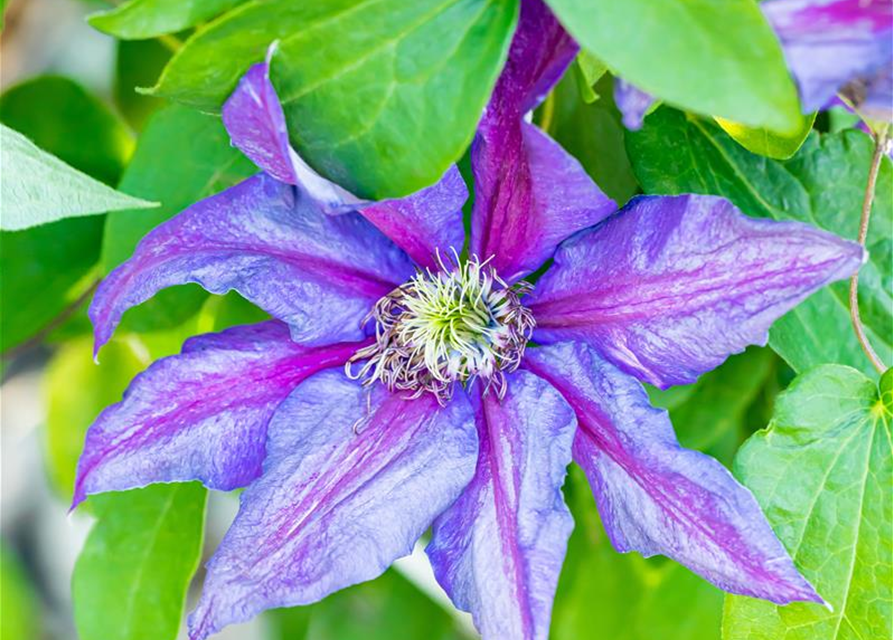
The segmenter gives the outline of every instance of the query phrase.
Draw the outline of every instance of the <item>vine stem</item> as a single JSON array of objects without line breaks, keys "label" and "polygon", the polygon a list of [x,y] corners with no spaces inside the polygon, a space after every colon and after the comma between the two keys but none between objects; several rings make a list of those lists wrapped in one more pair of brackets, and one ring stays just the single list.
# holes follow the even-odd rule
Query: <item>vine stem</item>
[{"label": "vine stem", "polygon": [[[870,168],[863,202],[858,239],[860,245],[865,246],[878,175],[881,163],[890,141],[890,125],[884,125],[875,136],[875,148]],[[857,338],[865,354],[879,373],[883,373],[887,370],[882,360],[874,350],[864,330],[860,315],[858,304],[858,271],[850,278],[849,300],[851,321]]]},{"label": "vine stem", "polygon": [[42,343],[54,330],[62,325],[67,320],[93,295],[101,280],[97,278],[77,299],[72,302],[47,324],[38,331],[34,336],[17,346],[13,347],[2,353],[2,359],[11,360],[26,352]]}]

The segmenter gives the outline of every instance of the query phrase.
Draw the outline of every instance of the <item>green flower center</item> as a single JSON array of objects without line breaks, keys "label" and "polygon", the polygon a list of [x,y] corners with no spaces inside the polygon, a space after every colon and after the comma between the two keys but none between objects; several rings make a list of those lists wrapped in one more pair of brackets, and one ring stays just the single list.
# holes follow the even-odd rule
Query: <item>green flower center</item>
[{"label": "green flower center", "polygon": [[[493,389],[501,399],[505,392],[505,373],[516,370],[535,325],[532,315],[519,301],[532,287],[526,281],[510,286],[498,276],[493,268],[473,257],[460,265],[457,257],[455,266],[441,263],[441,270],[435,273],[426,270],[378,301],[364,322],[376,322],[376,342],[356,353],[346,367],[349,375],[368,385],[380,380],[390,391],[411,391],[414,398],[427,391],[433,393],[442,404],[450,399],[454,382],[466,385],[477,377],[485,381],[485,393]],[[352,364],[365,360],[358,372],[353,372]]]}]

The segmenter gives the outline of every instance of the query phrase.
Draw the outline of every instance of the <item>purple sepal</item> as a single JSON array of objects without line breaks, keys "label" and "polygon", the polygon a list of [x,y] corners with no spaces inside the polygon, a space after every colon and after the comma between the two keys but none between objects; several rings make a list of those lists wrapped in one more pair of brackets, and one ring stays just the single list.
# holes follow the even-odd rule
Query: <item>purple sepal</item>
[{"label": "purple sepal", "polygon": [[341,366],[365,343],[342,344],[313,348],[303,347],[290,340],[288,327],[277,321],[233,328],[217,334],[200,335],[185,341],[181,354],[159,360],[134,379],[120,402],[105,409],[87,432],[84,451],[79,461],[72,508],[89,494],[130,489],[153,483],[200,480],[210,488],[224,490],[245,486],[259,475],[265,452],[266,428],[276,408],[303,379],[322,369]]},{"label": "purple sepal", "polygon": [[448,251],[452,248],[461,253],[465,239],[462,208],[468,197],[467,187],[458,169],[453,165],[438,182],[427,188],[403,198],[380,201],[361,207],[359,212],[401,248],[420,266],[438,270],[437,251]]},{"label": "purple sepal", "polygon": [[750,344],[766,344],[770,324],[822,286],[854,274],[865,259],[861,246],[805,224],[748,218],[725,199],[713,196],[686,195],[673,197],[653,196],[635,198],[614,216],[564,242],[556,253],[554,265],[539,281],[527,303],[538,321],[533,340],[546,344],[576,339],[591,344],[605,357],[625,371],[658,387],[689,383]]},{"label": "purple sepal", "polygon": [[465,393],[459,392],[445,409],[429,393],[413,401],[387,392],[381,384],[367,389],[338,371],[328,371],[306,380],[281,406],[270,424],[263,475],[242,494],[240,512],[208,565],[208,573],[199,605],[189,619],[190,639],[201,640],[229,624],[248,620],[265,609],[310,604],[341,588],[377,577],[397,558],[407,554],[434,518],[455,500],[473,475],[478,448],[472,409]]},{"label": "purple sepal", "polygon": [[614,87],[614,96],[615,102],[622,115],[623,124],[628,129],[634,131],[641,129],[645,115],[654,103],[656,99],[651,95],[639,89],[633,85],[619,78],[615,78]]},{"label": "purple sepal", "polygon": [[759,5],[781,41],[787,63],[798,84],[805,113],[824,107],[840,89],[851,83],[876,88],[865,89],[862,98],[870,108],[880,108],[885,114],[886,119],[890,119],[892,104],[883,102],[885,85],[889,96],[893,65],[893,2],[886,0],[769,0]]},{"label": "purple sepal", "polygon": [[475,198],[472,216],[471,252],[482,259],[492,258],[492,264],[504,279],[513,281],[537,269],[550,258],[558,242],[580,229],[594,224],[615,210],[615,204],[601,192],[578,162],[537,128],[523,122],[525,112],[535,106],[559,78],[577,51],[576,45],[545,6],[538,0],[522,2],[520,21],[505,68],[479,126],[472,148],[472,165],[475,182]]},{"label": "purple sepal", "polygon": [[365,202],[333,182],[321,176],[300,157],[290,144],[285,118],[279,99],[269,77],[269,60],[275,51],[275,43],[269,50],[267,61],[253,65],[240,81],[237,87],[225,103],[222,110],[222,118],[233,144],[249,157],[258,167],[278,180],[298,187],[318,204],[327,213],[337,213],[354,209],[359,204]]},{"label": "purple sepal", "polygon": [[653,408],[641,384],[609,363],[600,359],[594,350],[577,342],[527,350],[524,366],[556,387],[576,412],[578,428],[574,444],[574,460],[584,469],[591,485],[604,526],[615,548],[621,552],[637,551],[647,557],[660,553],[678,561],[725,591],[761,598],[780,604],[796,601],[824,602],[800,574],[763,515],[755,498],[717,461],[701,453],[680,447],[666,411]]},{"label": "purple sepal", "polygon": [[234,289],[273,316],[290,324],[293,338],[309,345],[360,339],[365,335],[359,324],[374,303],[416,273],[409,257],[356,212],[328,217],[313,202],[294,188],[264,174],[259,174],[223,192],[199,202],[153,230],[138,245],[132,257],[107,276],[100,285],[88,312],[95,327],[96,351],[110,338],[124,311],[144,301],[165,287],[193,282],[218,295]]},{"label": "purple sepal", "polygon": [[432,540],[427,549],[436,577],[458,608],[471,612],[484,640],[547,640],[549,630],[552,604],[573,521],[560,491],[569,465],[576,421],[570,407],[547,382],[525,371],[508,375],[508,391],[501,403],[492,393],[485,398],[475,397],[480,452],[474,477],[459,499],[435,521]]}]

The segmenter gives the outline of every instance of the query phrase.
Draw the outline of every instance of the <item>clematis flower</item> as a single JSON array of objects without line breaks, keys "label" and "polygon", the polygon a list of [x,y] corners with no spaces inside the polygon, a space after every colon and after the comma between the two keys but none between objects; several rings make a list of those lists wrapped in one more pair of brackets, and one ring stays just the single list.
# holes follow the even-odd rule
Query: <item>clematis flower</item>
[{"label": "clematis flower", "polygon": [[840,90],[864,115],[877,120],[893,121],[893,0],[768,0],[759,5],[781,41],[786,59],[799,87],[804,110],[808,112],[824,108]]},{"label": "clematis flower", "polygon": [[[461,208],[468,191],[454,167],[437,184],[406,198],[364,204],[314,173],[287,144],[283,114],[263,63],[249,71],[225,106],[223,118],[233,139],[265,172],[193,206],[148,234],[129,259],[103,282],[90,309],[99,347],[109,339],[123,312],[167,286],[195,281],[216,294],[235,289],[275,319],[190,339],[180,355],[160,360],[135,379],[121,403],[104,410],[89,431],[77,475],[74,505],[90,494],[193,479],[220,491],[244,486],[239,513],[210,561],[201,599],[188,621],[193,640],[271,608],[312,603],[343,587],[377,577],[432,527],[427,552],[438,580],[457,607],[469,611],[487,640],[538,640],[547,638],[554,593],[573,522],[560,490],[572,458],[589,477],[607,533],[618,550],[670,556],[725,590],[779,602],[822,600],[794,567],[751,494],[711,457],[679,447],[666,412],[652,408],[640,380],[663,387],[691,382],[749,344],[765,342],[770,323],[818,288],[853,273],[864,259],[859,246],[803,224],[749,219],[720,197],[637,197],[619,211],[563,149],[524,118],[562,74],[577,47],[539,0],[524,0],[517,35],[472,147],[475,198],[466,253]],[[555,262],[534,288],[523,279],[552,258]]]}]

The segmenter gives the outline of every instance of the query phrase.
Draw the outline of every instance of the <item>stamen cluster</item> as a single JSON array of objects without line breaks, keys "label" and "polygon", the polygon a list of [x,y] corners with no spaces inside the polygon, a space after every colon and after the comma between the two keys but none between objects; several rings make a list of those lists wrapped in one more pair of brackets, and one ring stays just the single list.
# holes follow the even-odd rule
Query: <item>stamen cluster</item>
[{"label": "stamen cluster", "polygon": [[[452,395],[453,382],[468,384],[477,377],[486,382],[485,393],[493,389],[501,400],[505,393],[505,374],[518,368],[525,348],[535,325],[531,312],[521,304],[521,298],[533,288],[527,281],[510,286],[498,276],[493,268],[473,257],[461,264],[454,252],[455,262],[448,265],[440,258],[441,271],[426,270],[378,301],[364,322],[376,321],[376,342],[356,353],[346,367],[348,374],[369,384],[380,381],[391,391],[411,391],[414,398],[431,391],[443,405]],[[361,370],[353,374],[352,364],[364,360]]]}]

